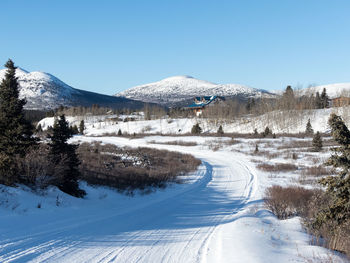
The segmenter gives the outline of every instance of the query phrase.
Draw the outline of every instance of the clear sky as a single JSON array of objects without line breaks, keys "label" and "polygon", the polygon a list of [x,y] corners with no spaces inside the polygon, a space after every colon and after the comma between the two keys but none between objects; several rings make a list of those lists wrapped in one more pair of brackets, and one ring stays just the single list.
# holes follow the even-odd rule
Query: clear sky
[{"label": "clear sky", "polygon": [[0,64],[4,64],[8,58],[12,58],[17,65],[29,71],[44,71],[54,75],[73,87],[108,94],[113,94],[139,84],[143,84],[176,75],[187,75],[217,83],[238,83],[269,90],[283,89],[288,85],[328,84],[338,82],[350,82],[350,0],[243,0],[239,1],[145,0],[141,1],[125,0],[49,0],[1,0],[0,7],[1,30],[0,35]]}]

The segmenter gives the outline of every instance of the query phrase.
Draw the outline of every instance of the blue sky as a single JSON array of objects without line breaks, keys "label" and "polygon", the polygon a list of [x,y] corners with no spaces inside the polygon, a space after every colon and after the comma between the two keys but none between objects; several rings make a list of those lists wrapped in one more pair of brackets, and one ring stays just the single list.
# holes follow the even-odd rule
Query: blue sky
[{"label": "blue sky", "polygon": [[4,64],[8,58],[12,58],[17,65],[29,71],[42,71],[51,73],[73,87],[108,94],[113,94],[136,85],[156,81],[173,75],[188,75],[217,83],[238,83],[269,90],[283,89],[288,85],[328,84],[338,82],[350,82],[350,0],[271,0],[213,1],[169,0],[153,1],[61,0],[57,1],[37,0],[28,1],[10,0],[2,0],[0,4],[0,17],[2,21],[0,36],[0,64]]}]

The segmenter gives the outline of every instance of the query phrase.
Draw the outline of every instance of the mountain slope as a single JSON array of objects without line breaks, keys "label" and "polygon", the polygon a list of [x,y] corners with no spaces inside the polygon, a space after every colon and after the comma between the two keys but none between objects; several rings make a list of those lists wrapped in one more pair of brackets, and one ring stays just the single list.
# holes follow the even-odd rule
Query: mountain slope
[{"label": "mountain slope", "polygon": [[330,99],[335,98],[343,95],[349,97],[350,95],[350,83],[333,83],[335,84],[321,85],[307,88],[297,91],[297,94],[301,96],[303,95],[307,95],[316,94],[318,91],[320,95],[325,87],[326,90],[326,94],[327,93]]},{"label": "mountain slope", "polygon": [[[53,109],[61,105],[66,106],[90,106],[93,104],[98,104],[101,106],[117,108],[140,108],[144,105],[141,102],[128,99],[105,95],[73,88],[52,75],[44,72],[28,72],[20,68],[16,68],[16,75],[18,79],[20,87],[20,98],[26,98],[27,102],[25,106],[26,109]],[[0,70],[0,81],[4,78],[7,69]]]},{"label": "mountain slope", "polygon": [[269,97],[274,95],[264,90],[255,89],[247,86],[236,84],[225,84],[223,85],[197,79],[190,76],[173,76],[175,77],[170,77],[157,82],[147,84],[134,87],[119,93],[115,96],[149,102],[164,104],[172,104],[191,99],[195,96],[206,96],[215,95],[229,97],[258,97],[265,96]]}]

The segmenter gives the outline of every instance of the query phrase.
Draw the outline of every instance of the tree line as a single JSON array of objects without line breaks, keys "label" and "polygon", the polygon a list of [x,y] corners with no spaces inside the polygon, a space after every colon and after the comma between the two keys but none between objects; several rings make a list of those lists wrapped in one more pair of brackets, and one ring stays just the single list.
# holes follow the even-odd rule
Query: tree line
[{"label": "tree line", "polygon": [[[5,76],[0,85],[0,184],[13,185],[17,183],[24,183],[35,187],[38,179],[37,175],[30,177],[25,175],[34,175],[28,172],[28,162],[34,162],[27,155],[39,156],[42,162],[47,163],[47,168],[52,168],[51,173],[45,174],[46,179],[46,185],[54,185],[64,192],[79,197],[85,196],[85,192],[79,188],[78,181],[80,174],[78,168],[80,162],[75,151],[78,146],[67,143],[68,139],[72,137],[74,132],[66,120],[64,115],[56,118],[53,127],[47,137],[49,143],[44,145],[38,138],[33,136],[34,127],[25,117],[25,113],[23,108],[26,102],[26,99],[19,99],[19,87],[18,80],[15,75],[16,68],[12,60],[8,60],[5,66],[7,68]],[[36,170],[33,172],[40,174],[40,171]]]}]

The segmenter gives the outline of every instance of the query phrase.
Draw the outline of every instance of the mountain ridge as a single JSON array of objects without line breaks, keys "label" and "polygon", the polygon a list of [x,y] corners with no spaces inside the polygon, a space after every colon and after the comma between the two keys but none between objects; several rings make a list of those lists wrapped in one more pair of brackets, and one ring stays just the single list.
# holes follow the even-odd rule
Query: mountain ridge
[{"label": "mountain ridge", "polygon": [[245,85],[237,84],[218,84],[203,80],[197,79],[191,76],[183,75],[169,77],[155,82],[136,86],[116,94],[115,96],[138,100],[151,103],[168,104],[174,104],[191,99],[195,96],[209,96],[214,95],[226,97],[242,97],[246,98],[251,97],[273,97],[276,95],[265,90],[253,88]]},{"label": "mountain ridge", "polygon": [[[66,106],[90,106],[93,104],[98,104],[101,106],[116,108],[142,108],[145,103],[124,98],[120,98],[113,96],[106,95],[74,88],[65,83],[53,75],[49,73],[38,71],[29,72],[21,68],[16,68],[16,77],[18,78],[20,98],[26,98],[27,102],[24,109],[41,110],[47,110],[54,109],[61,105]],[[6,73],[6,69],[2,69],[0,72],[0,80],[2,80]]]}]

